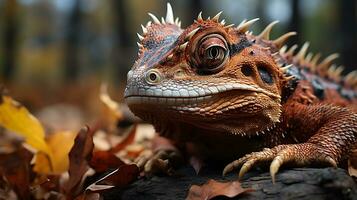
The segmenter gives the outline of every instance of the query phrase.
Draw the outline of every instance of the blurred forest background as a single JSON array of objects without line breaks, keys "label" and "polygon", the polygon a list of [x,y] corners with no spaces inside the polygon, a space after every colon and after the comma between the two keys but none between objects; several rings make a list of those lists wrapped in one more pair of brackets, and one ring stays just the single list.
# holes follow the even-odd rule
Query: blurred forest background
[{"label": "blurred forest background", "polygon": [[[150,19],[146,12],[151,12],[158,16],[165,16],[166,10],[166,0],[43,0],[0,0],[0,84],[4,84],[12,96],[34,111],[49,105],[62,103],[80,106],[84,110],[93,109],[93,105],[98,102],[99,86],[101,82],[109,82],[110,92],[116,100],[121,101],[126,79],[126,74],[136,58],[137,52],[136,43],[137,39],[136,32],[141,32],[140,24],[145,24]],[[180,17],[184,27],[192,23],[202,9],[204,17],[213,16],[220,11],[224,11],[222,16],[229,23],[239,24],[243,19],[250,19],[259,17],[260,21],[253,26],[253,33],[259,33],[270,21],[279,20],[280,24],[274,28],[272,38],[293,30],[299,32],[298,36],[290,40],[289,45],[296,43],[301,45],[306,41],[310,41],[310,51],[319,52],[326,56],[337,51],[341,56],[337,63],[346,66],[346,71],[350,71],[357,67],[357,0],[351,0],[215,0],[186,0],[176,1],[170,0],[174,10],[174,15]]]}]

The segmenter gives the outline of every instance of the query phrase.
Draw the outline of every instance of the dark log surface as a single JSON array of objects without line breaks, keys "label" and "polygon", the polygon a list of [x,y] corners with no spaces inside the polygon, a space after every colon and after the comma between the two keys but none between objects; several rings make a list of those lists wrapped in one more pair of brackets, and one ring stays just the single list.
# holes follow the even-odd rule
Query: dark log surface
[{"label": "dark log surface", "polygon": [[[276,176],[276,183],[272,184],[271,178],[269,173],[263,170],[254,170],[245,175],[244,179],[241,181],[244,188],[253,188],[255,191],[240,195],[233,199],[306,199],[310,200],[321,199],[357,199],[357,185],[354,179],[348,175],[347,171],[343,169],[325,168],[294,168],[292,169],[281,169]],[[104,200],[125,199],[145,200],[164,199],[185,199],[191,184],[199,185],[205,183],[208,179],[212,179],[225,181],[230,180],[234,180],[238,177],[236,173],[232,173],[225,177],[222,177],[221,170],[203,169],[198,176],[191,167],[183,167],[177,171],[181,176],[170,177],[166,176],[155,176],[148,178],[142,178],[138,180],[125,189],[114,189],[105,193]],[[223,197],[217,199],[228,199]]]}]

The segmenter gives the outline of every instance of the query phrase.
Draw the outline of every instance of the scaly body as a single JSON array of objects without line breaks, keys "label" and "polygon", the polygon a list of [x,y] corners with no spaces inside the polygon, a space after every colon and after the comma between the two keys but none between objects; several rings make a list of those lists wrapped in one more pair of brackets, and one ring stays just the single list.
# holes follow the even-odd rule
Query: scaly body
[{"label": "scaly body", "polygon": [[356,71],[341,77],[342,68],[330,64],[338,55],[333,54],[319,62],[320,55],[307,54],[308,43],[305,43],[296,54],[296,45],[288,48],[283,44],[294,32],[288,33],[274,40],[269,39],[270,31],[276,22],[271,23],[258,35],[254,35],[247,29],[257,20],[243,21],[239,26],[226,25],[224,20],[219,21],[220,13],[211,19],[204,20],[200,14],[193,24],[182,30],[178,18],[174,19],[171,7],[168,3],[167,17],[160,22],[152,13],[153,22],[142,27],[144,34],[140,36],[138,59],[128,74],[128,81],[125,93],[126,102],[134,113],[141,118],[153,124],[159,133],[190,154],[205,159],[233,161],[224,169],[224,174],[241,166],[240,176],[258,163],[271,161],[270,171],[273,177],[283,163],[292,163],[297,166],[304,166],[316,163],[321,164],[325,163],[335,166],[342,163],[347,159],[355,145],[357,133],[357,94],[355,89],[357,85]]}]

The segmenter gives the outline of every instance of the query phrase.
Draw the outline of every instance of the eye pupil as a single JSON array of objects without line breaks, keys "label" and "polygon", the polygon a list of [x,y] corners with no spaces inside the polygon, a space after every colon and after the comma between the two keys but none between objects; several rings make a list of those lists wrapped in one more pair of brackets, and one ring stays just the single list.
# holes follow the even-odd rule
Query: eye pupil
[{"label": "eye pupil", "polygon": [[212,59],[216,59],[218,57],[218,53],[219,51],[217,47],[212,47],[208,49],[209,54],[209,58]]},{"label": "eye pupil", "polygon": [[154,73],[150,73],[149,77],[151,81],[155,81],[157,79],[157,75]]},{"label": "eye pupil", "polygon": [[145,74],[145,80],[147,83],[152,85],[153,84],[159,84],[161,81],[161,76],[159,71],[155,69],[152,69],[148,70]]}]

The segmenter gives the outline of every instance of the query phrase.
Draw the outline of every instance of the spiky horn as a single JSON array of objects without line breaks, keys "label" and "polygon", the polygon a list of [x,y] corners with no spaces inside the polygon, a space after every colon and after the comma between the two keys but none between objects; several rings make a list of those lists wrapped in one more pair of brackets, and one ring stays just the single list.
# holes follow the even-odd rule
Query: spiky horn
[{"label": "spiky horn", "polygon": [[237,27],[238,31],[245,33],[249,28],[249,27],[257,21],[259,20],[259,18],[255,18],[255,19],[250,20],[246,22],[242,23]]},{"label": "spiky horn", "polygon": [[278,23],[280,21],[276,21],[272,22],[268,25],[266,27],[260,34],[258,37],[263,39],[268,40],[270,39],[270,34],[272,29],[274,25]]},{"label": "spiky horn", "polygon": [[214,21],[218,22],[219,20],[219,18],[222,13],[222,11],[221,11],[215,15],[212,19]]},{"label": "spiky horn", "polygon": [[297,34],[296,32],[289,32],[285,34],[274,40],[273,42],[278,48],[282,47],[289,37],[293,36]]},{"label": "spiky horn", "polygon": [[309,42],[305,42],[300,50],[297,54],[296,57],[299,61],[303,61],[305,58],[305,56],[307,52],[307,50],[309,46]]},{"label": "spiky horn", "polygon": [[152,19],[154,22],[154,23],[161,24],[161,23],[157,17],[153,14],[152,13],[148,13],[148,14]]},{"label": "spiky horn", "polygon": [[166,19],[165,19],[167,23],[174,24],[174,20],[173,11],[170,3],[167,3],[167,8]]}]

